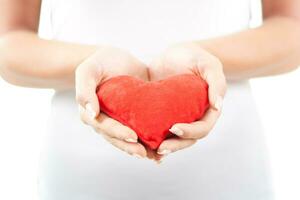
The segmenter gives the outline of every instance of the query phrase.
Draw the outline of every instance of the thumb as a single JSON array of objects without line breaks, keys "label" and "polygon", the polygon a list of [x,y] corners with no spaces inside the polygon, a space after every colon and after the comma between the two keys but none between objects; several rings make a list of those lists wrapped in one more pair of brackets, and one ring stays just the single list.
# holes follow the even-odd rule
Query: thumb
[{"label": "thumb", "polygon": [[100,80],[103,78],[95,78],[95,74],[92,75],[90,72],[84,70],[80,70],[80,68],[79,67],[76,71],[76,99],[77,103],[84,108],[88,115],[89,116],[93,119],[97,117],[98,116],[100,112],[100,108],[98,98],[96,93],[97,89],[98,84],[99,86]]},{"label": "thumb", "polygon": [[211,106],[215,109],[219,111],[222,109],[224,95],[222,93],[224,92],[219,92],[222,90],[218,88],[215,84],[211,84],[210,86],[209,84],[209,101]]},{"label": "thumb", "polygon": [[218,67],[203,67],[202,70],[201,75],[208,84],[209,88],[208,89],[209,102],[211,106],[215,109],[219,111],[222,109],[223,101],[226,91],[226,79],[222,70]]},{"label": "thumb", "polygon": [[91,119],[95,119],[99,114],[100,113],[100,109],[98,101],[96,94],[95,96],[91,96],[86,98],[87,99],[83,101],[87,103],[84,103],[83,106],[80,102],[80,105],[84,107],[86,112],[87,112],[88,116],[90,116]]}]

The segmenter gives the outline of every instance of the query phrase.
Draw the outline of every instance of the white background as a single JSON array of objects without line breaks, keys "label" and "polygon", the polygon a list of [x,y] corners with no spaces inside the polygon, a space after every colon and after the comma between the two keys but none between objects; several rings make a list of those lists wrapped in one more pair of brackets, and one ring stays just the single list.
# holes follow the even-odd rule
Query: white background
[{"label": "white background", "polygon": [[[37,200],[37,171],[40,146],[40,142],[44,133],[48,115],[50,111],[50,105],[52,90],[45,90],[21,88],[7,84],[0,77],[0,199],[15,200],[26,199]],[[261,118],[263,122],[271,159],[272,170],[275,193],[277,200],[296,200],[300,199],[300,158],[299,154],[300,150],[300,122],[299,118],[300,108],[300,97],[299,93],[300,79],[300,69],[288,74],[274,77],[251,80],[252,87]],[[47,35],[47,27],[41,26],[41,33]],[[254,24],[259,24],[259,15],[254,19]],[[259,14],[258,6],[255,14]]]}]

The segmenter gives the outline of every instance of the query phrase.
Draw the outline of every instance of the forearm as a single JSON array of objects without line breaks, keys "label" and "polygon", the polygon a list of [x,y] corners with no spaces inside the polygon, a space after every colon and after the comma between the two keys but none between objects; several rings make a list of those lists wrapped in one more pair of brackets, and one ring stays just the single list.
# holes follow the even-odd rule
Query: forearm
[{"label": "forearm", "polygon": [[0,75],[7,81],[13,84],[21,86],[43,88],[66,89],[74,87],[74,75],[76,67],[89,55],[96,50],[95,46],[82,45],[42,39],[37,36],[34,32],[24,31],[14,31],[0,37]]},{"label": "forearm", "polygon": [[224,66],[224,70],[225,74],[228,79],[241,79],[285,73],[297,68],[300,63],[300,25],[299,21],[283,17],[273,17],[266,20],[262,26],[258,28],[248,30],[227,36],[198,42],[197,43],[220,59]]}]

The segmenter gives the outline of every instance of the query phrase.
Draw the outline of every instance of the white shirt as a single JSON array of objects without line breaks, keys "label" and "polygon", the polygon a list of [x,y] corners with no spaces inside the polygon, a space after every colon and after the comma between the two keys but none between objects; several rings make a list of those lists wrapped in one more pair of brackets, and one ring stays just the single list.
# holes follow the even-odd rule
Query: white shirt
[{"label": "white shirt", "polygon": [[[229,83],[229,88],[224,101],[223,114],[209,135],[190,148],[169,155],[161,165],[156,165],[153,161],[141,160],[129,156],[114,147],[80,121],[74,97],[74,91],[56,93],[53,99],[50,119],[41,159],[39,182],[39,189],[42,200],[124,200],[138,200],[142,199],[169,200],[269,200],[273,198],[269,180],[267,156],[262,131],[248,82]],[[144,62],[148,62],[170,44],[190,40],[197,40],[220,36],[247,29],[249,25],[250,15],[250,0],[71,0],[51,0],[51,23],[54,39],[87,44],[106,44],[127,49]]]}]

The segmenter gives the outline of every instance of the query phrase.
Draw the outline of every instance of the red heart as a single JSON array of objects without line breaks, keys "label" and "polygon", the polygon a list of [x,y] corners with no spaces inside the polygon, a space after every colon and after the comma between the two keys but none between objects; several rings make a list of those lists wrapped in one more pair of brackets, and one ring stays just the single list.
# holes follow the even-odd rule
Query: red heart
[{"label": "red heart", "polygon": [[194,75],[184,74],[175,76],[162,80],[154,82],[148,82],[129,76],[120,76],[109,79],[101,84],[97,92],[101,110],[111,117],[134,130],[137,134],[141,142],[142,142],[153,150],[157,149],[164,139],[171,135],[169,129],[174,123],[189,123],[198,120],[203,116],[209,105],[208,98],[208,86],[204,80]]}]

